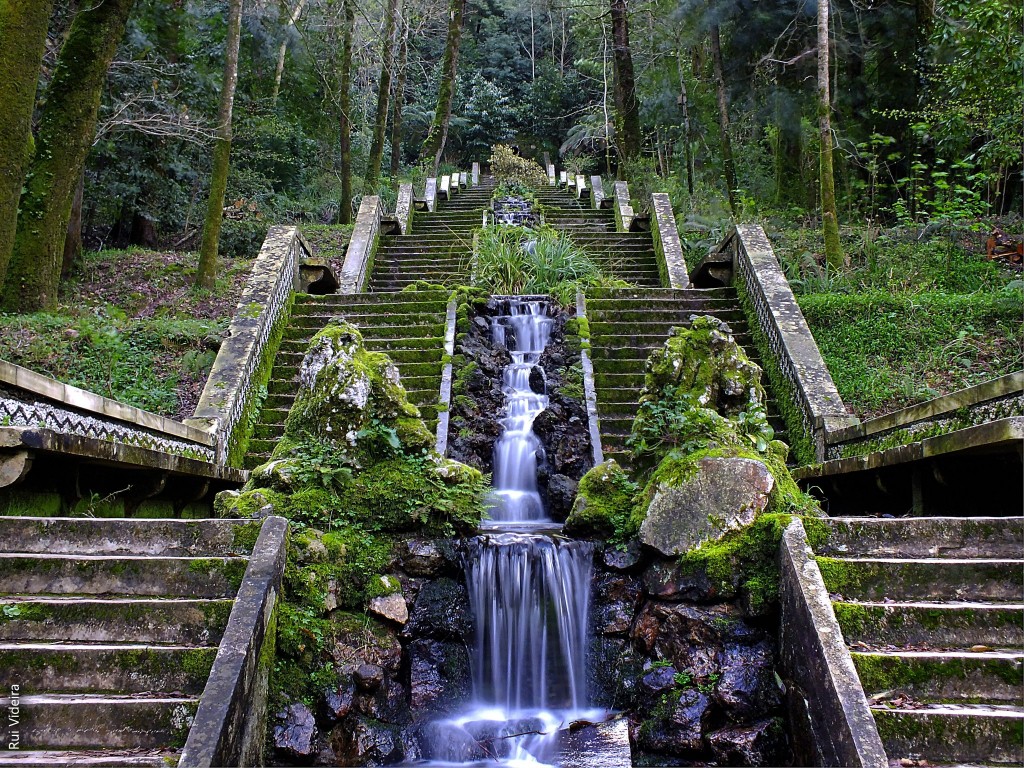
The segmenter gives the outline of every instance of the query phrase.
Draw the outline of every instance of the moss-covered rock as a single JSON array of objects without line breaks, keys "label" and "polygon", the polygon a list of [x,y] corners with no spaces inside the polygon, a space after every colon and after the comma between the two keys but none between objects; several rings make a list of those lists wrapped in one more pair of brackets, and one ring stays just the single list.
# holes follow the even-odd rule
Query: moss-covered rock
[{"label": "moss-covered rock", "polygon": [[629,527],[639,486],[631,480],[629,476],[613,458],[589,470],[579,482],[576,499],[564,526],[565,532],[579,537],[609,539],[616,541],[626,540],[631,532]]}]

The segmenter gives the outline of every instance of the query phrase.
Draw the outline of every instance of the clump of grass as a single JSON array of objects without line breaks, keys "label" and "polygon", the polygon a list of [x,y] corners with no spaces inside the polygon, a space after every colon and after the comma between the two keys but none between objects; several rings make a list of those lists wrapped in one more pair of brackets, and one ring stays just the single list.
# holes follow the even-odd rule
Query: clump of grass
[{"label": "clump of grass", "polygon": [[478,231],[475,250],[476,264],[474,283],[494,294],[502,295],[547,294],[564,306],[574,302],[577,291],[587,287],[622,283],[607,277],[593,259],[566,235],[549,227],[532,228],[503,226],[485,227]]}]

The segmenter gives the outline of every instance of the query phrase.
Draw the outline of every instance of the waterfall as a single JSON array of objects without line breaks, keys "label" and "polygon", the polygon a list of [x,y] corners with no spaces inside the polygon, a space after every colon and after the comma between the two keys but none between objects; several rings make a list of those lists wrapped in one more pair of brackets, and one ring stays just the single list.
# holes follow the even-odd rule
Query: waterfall
[{"label": "waterfall", "polygon": [[543,449],[532,428],[534,420],[548,405],[541,369],[537,365],[550,336],[552,324],[545,301],[515,298],[507,300],[506,313],[495,318],[492,328],[494,342],[508,347],[512,360],[503,373],[503,390],[506,396],[503,433],[494,446],[494,504],[482,534],[471,541],[465,571],[475,624],[475,645],[471,659],[473,675],[473,704],[459,716],[433,723],[429,728],[431,757],[446,764],[494,764],[537,767],[557,764],[558,732],[577,719],[600,719],[601,711],[587,709],[585,658],[593,547],[589,542],[565,541],[548,534],[559,526],[547,517],[537,484],[537,465]]}]

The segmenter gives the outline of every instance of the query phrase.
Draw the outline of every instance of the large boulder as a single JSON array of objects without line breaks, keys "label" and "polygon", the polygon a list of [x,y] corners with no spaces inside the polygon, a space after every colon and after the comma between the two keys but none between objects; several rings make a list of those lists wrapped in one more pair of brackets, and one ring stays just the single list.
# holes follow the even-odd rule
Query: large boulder
[{"label": "large boulder", "polygon": [[751,524],[757,515],[765,509],[774,483],[773,475],[761,461],[745,458],[708,458],[697,461],[694,473],[689,477],[657,483],[639,531],[640,540],[667,556],[683,554]]}]

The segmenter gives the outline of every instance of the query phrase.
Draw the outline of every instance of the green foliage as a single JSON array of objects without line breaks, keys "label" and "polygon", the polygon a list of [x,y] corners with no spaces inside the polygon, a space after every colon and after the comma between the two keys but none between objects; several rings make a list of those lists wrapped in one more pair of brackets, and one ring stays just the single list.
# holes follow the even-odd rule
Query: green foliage
[{"label": "green foliage", "polygon": [[547,173],[539,164],[519,156],[510,146],[499,144],[493,147],[489,161],[491,172],[499,184],[512,184],[525,187],[539,187],[547,184]]},{"label": "green foliage", "polygon": [[548,294],[564,306],[574,304],[577,291],[590,286],[609,285],[612,281],[605,277],[596,263],[565,234],[548,227],[533,229],[500,225],[478,230],[475,242],[476,264],[474,282],[496,295]]}]

